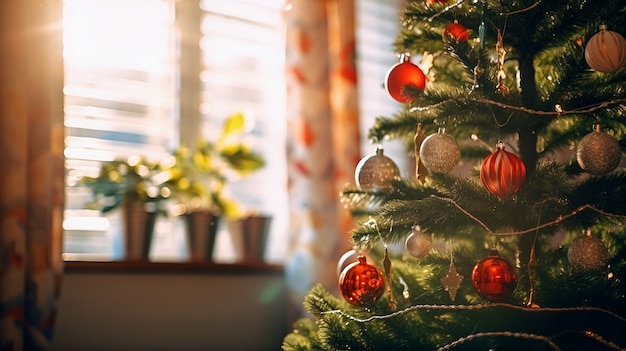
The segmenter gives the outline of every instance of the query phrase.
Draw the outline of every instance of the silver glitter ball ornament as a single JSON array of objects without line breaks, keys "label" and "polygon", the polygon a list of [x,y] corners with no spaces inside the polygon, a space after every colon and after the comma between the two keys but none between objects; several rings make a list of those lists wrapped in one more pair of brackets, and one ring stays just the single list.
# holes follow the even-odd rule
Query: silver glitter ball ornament
[{"label": "silver glitter ball ornament", "polygon": [[412,233],[408,236],[405,242],[405,246],[409,254],[414,257],[419,258],[425,257],[430,251],[432,246],[432,241],[431,237],[427,235],[422,232],[419,226],[415,225],[412,229]]},{"label": "silver glitter ball ornament", "polygon": [[378,147],[375,152],[362,158],[357,165],[355,172],[355,181],[357,186],[364,190],[375,191],[390,192],[393,188],[393,182],[400,179],[400,173],[399,169],[392,159],[384,155],[384,151],[382,147]]},{"label": "silver glitter ball ornament", "polygon": [[446,173],[452,170],[460,160],[460,149],[455,139],[451,136],[445,133],[445,128],[439,128],[438,133],[432,134],[425,138],[421,145],[419,153],[420,159],[429,172],[438,173]]}]

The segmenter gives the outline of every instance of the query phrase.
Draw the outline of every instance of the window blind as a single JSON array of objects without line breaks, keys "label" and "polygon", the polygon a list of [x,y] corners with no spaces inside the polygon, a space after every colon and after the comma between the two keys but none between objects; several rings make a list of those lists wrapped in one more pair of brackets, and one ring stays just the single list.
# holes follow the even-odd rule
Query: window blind
[{"label": "window blind", "polygon": [[65,108],[66,146],[65,153],[67,174],[64,251],[79,257],[112,258],[121,244],[120,238],[110,236],[120,229],[115,217],[102,217],[98,211],[85,210],[84,206],[90,197],[89,189],[72,186],[79,177],[86,175],[97,175],[101,162],[137,154],[156,159],[172,147],[175,136],[173,130],[176,101],[175,91],[176,57],[173,5],[169,2],[161,0],[64,0],[64,38]]}]

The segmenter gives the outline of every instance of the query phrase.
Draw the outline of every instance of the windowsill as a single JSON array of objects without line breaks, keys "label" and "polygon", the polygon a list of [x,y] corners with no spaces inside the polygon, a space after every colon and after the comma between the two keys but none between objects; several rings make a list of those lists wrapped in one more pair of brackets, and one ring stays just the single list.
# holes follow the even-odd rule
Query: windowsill
[{"label": "windowsill", "polygon": [[64,274],[142,274],[149,273],[160,274],[164,273],[169,274],[184,274],[188,273],[195,274],[270,274],[283,275],[283,266],[278,264],[271,264],[262,262],[236,263],[194,262],[161,262],[139,261],[64,261]]}]

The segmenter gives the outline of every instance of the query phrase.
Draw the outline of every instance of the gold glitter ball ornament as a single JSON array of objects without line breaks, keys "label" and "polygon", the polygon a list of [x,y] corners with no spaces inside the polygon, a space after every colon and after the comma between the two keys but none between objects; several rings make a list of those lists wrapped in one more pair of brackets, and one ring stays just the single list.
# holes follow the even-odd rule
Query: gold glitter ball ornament
[{"label": "gold glitter ball ornament", "polygon": [[460,160],[460,149],[455,139],[451,136],[445,133],[445,128],[440,128],[436,134],[432,134],[425,138],[421,145],[419,153],[420,159],[429,172],[438,173],[446,173],[452,170]]},{"label": "gold glitter ball ornament", "polygon": [[620,146],[616,139],[603,132],[599,124],[594,126],[594,131],[588,134],[579,141],[576,152],[576,156],[578,163],[582,169],[591,174],[596,175],[603,175],[615,170],[621,161],[622,154]]},{"label": "gold glitter ball ornament", "polygon": [[357,165],[355,172],[355,181],[357,186],[364,190],[371,191],[375,191],[390,192],[393,188],[393,182],[400,179],[400,173],[399,169],[392,159],[384,155],[384,151],[382,147],[379,146],[375,152],[362,158]]},{"label": "gold glitter ball ornament", "polygon": [[567,253],[567,260],[575,272],[591,272],[599,270],[607,266],[609,258],[609,253],[607,248],[601,240],[595,237],[593,237],[590,230],[586,230],[585,235],[573,241]]}]

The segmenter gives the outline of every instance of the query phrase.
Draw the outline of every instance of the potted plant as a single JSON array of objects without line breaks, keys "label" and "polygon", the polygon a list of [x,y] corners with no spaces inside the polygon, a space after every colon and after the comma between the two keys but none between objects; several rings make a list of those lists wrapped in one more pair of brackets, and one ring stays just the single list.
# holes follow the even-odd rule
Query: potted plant
[{"label": "potted plant", "polygon": [[193,261],[212,260],[212,254],[220,218],[234,219],[242,216],[242,210],[236,201],[228,196],[225,191],[229,180],[234,176],[246,176],[262,168],[265,164],[264,158],[244,142],[245,130],[245,116],[241,113],[236,113],[231,115],[226,119],[218,136],[215,140],[200,140],[195,148],[191,149],[185,146],[180,147],[172,153],[172,163],[169,169],[170,177],[166,183],[172,189],[172,196],[179,204],[186,223],[189,247],[189,258]]},{"label": "potted plant", "polygon": [[163,203],[169,196],[169,191],[159,179],[162,171],[159,163],[151,162],[141,156],[132,156],[126,159],[118,159],[103,162],[96,177],[84,176],[76,184],[90,187],[94,199],[86,204],[86,208],[99,210],[103,213],[108,213],[118,208],[121,210],[122,224],[124,230],[125,260],[147,260],[148,258],[157,215],[164,212]]}]

